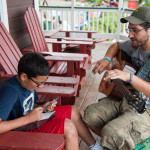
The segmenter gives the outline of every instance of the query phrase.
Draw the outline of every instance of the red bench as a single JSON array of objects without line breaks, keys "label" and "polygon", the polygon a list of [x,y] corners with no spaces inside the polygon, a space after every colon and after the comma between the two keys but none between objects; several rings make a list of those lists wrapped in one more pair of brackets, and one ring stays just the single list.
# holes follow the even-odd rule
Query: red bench
[{"label": "red bench", "polygon": [[65,144],[64,140],[63,135],[54,134],[44,133],[38,133],[24,132],[18,131],[20,132],[14,131],[10,131],[2,134],[0,134],[0,149],[7,150],[9,149],[14,150],[65,150],[64,145]]}]

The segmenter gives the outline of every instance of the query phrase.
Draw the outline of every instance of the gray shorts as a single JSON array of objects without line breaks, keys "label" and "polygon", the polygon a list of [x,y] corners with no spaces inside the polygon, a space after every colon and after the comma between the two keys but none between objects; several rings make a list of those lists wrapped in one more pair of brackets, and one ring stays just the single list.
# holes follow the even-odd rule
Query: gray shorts
[{"label": "gray shorts", "polygon": [[102,99],[101,99],[96,103],[89,106],[85,109],[84,117],[84,121],[92,126],[96,127],[97,129],[101,130],[101,144],[106,147],[112,150],[133,150],[136,144],[142,141],[150,136],[150,109],[149,109],[144,113],[140,115],[133,111],[132,107],[127,103],[126,99],[121,100],[123,101],[118,102],[114,100],[107,97]]}]

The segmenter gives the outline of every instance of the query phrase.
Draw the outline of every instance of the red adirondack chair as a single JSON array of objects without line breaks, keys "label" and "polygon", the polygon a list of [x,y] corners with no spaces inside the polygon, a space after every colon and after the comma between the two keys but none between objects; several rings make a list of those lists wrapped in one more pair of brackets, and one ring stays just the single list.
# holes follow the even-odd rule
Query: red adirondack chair
[{"label": "red adirondack chair", "polygon": [[20,132],[14,131],[10,131],[2,134],[0,134],[0,149],[3,150],[9,150],[7,149],[16,150],[65,150],[64,145],[65,144],[64,140],[63,135],[58,134],[40,133],[23,132],[19,131]]},{"label": "red adirondack chair", "polygon": [[[34,150],[42,150],[43,148],[46,150],[60,150],[64,149],[64,140],[63,135],[54,134],[38,133],[17,132],[13,131],[9,131],[0,135],[0,149],[20,149],[25,150],[29,149]],[[5,77],[7,78],[13,75],[17,74],[17,65],[19,60],[22,56],[21,52],[20,51],[10,35],[2,23],[1,21],[0,24],[0,46],[0,66],[1,66],[3,70],[0,70],[0,78]],[[47,95],[49,100],[49,96],[56,96],[56,95],[60,96],[64,95],[68,96],[72,96],[75,92],[73,88],[69,87],[57,86],[48,86],[42,89],[42,91],[38,90],[37,89],[37,93]],[[41,96],[41,98],[45,99],[47,98],[45,98]]]},{"label": "red adirondack chair", "polygon": [[[34,8],[27,8],[27,9],[24,15],[24,19],[27,27],[27,32],[28,32],[32,42],[33,46],[28,47],[23,50],[23,53],[25,53],[32,50],[38,52],[42,54],[53,54],[51,53],[50,53],[41,27],[36,11]],[[66,70],[68,71],[73,69],[74,67],[75,69],[72,73],[72,75],[79,75],[81,79],[80,82],[80,89],[83,84],[83,80],[85,76],[86,72],[85,70],[88,64],[88,55],[86,54],[66,54],[62,53],[64,54],[56,53],[58,54],[56,55],[60,54],[61,57],[66,57],[66,56],[73,60],[74,58],[78,59],[77,58],[81,60],[81,58],[84,59],[83,63],[77,63],[77,62],[70,67],[67,65],[72,65],[70,64],[71,63],[67,64],[63,62],[57,62],[57,64],[51,69],[51,73],[56,74],[61,74],[61,76],[63,71],[63,74]],[[61,51],[61,44],[67,44],[71,43],[80,44],[82,45],[82,48],[81,48],[84,52],[84,47],[88,46],[87,45],[87,44],[91,45],[94,43],[90,42],[78,42],[80,41],[74,42],[70,42],[66,41],[67,42],[58,41],[54,42],[50,41],[55,45],[53,46],[55,52],[59,52]],[[51,32],[49,36],[50,37],[55,33],[61,30],[58,30],[60,29],[52,31]],[[57,69],[58,70],[64,70],[62,71],[55,71],[58,65],[59,63],[60,69]],[[65,68],[66,65],[68,69]],[[55,55],[54,52],[53,55]],[[47,36],[48,38],[48,35]]]},{"label": "red adirondack chair", "polygon": [[[30,7],[29,6],[25,12],[24,17],[24,18],[26,25],[27,29],[27,33],[28,31],[30,37],[35,51],[41,53],[43,51],[49,52],[49,50],[47,44],[48,43],[52,43],[53,45],[53,51],[56,52],[61,52],[62,48],[61,47],[62,44],[72,44],[81,45],[81,49],[82,53],[86,53],[85,49],[87,45],[91,45],[94,43],[92,42],[88,42],[76,41],[72,42],[66,41],[52,41],[46,42],[45,37],[47,38],[51,38],[52,36],[62,30],[60,29],[56,29],[52,31],[50,31],[44,38],[44,36],[39,19],[37,15],[37,13],[35,9]],[[23,51],[27,50],[27,48],[24,50]],[[85,57],[84,55],[82,56],[82,55],[80,56]]]},{"label": "red adirondack chair", "polygon": [[[20,51],[9,33],[8,32],[2,23],[1,21],[0,23],[0,38],[1,36],[0,45],[1,45],[0,50],[0,64],[3,71],[0,72],[0,77],[3,78],[8,78],[13,75],[16,75],[17,73],[17,68],[18,62],[22,56],[22,55]],[[60,96],[59,103],[60,105],[61,103],[61,96],[66,97],[70,97],[74,96],[75,92],[75,90],[72,86],[71,88],[72,85],[75,86],[77,85],[77,81],[75,78],[67,77],[49,77],[48,81],[46,82],[47,84],[44,88],[40,89],[40,88],[37,89],[37,93],[40,95],[39,98],[41,102],[49,100],[49,96]],[[64,86],[59,86],[49,85],[53,83],[56,85],[66,85]],[[49,56],[52,57],[54,56]],[[53,59],[55,59],[54,57]],[[67,86],[68,84],[68,88]]]}]

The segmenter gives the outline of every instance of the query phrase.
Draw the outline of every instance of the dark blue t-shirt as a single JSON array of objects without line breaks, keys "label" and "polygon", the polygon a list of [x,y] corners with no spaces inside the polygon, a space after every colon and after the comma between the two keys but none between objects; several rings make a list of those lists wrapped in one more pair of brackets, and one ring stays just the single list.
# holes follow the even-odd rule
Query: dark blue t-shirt
[{"label": "dark blue t-shirt", "polygon": [[34,104],[38,99],[37,93],[34,91],[30,91],[22,87],[21,85],[16,78],[16,76],[14,76],[11,78],[1,87],[0,92],[0,117],[3,121],[15,119],[22,116],[27,114],[29,111],[33,109],[34,105]]}]

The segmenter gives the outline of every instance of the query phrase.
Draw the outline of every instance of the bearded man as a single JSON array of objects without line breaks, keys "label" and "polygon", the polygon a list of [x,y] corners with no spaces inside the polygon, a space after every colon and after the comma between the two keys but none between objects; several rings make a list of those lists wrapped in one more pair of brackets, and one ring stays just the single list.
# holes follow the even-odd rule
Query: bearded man
[{"label": "bearded man", "polygon": [[[97,134],[101,136],[101,145],[102,145],[112,150],[133,150],[136,144],[142,141],[150,136],[150,108],[147,108],[145,112],[142,114],[135,112],[132,106],[128,104],[127,98],[124,98],[120,101],[116,101],[116,99],[108,97],[104,97],[106,98],[101,99],[96,103],[89,106],[85,109],[84,120],[88,127]],[[150,56],[150,7],[140,7],[133,12],[130,16],[120,19],[121,23],[129,23],[128,28],[126,31],[129,35],[130,40],[123,42],[117,42],[110,46],[106,53],[104,58],[96,62],[94,67],[92,71],[94,74],[97,73],[101,74],[108,67],[112,60],[112,58],[116,56],[119,50],[123,51],[131,57],[132,63],[137,69],[137,71],[141,69],[147,61]],[[118,78],[117,75],[118,71],[114,71],[109,73],[109,78],[113,79]],[[133,77],[135,78],[133,74],[127,74],[127,78],[129,79],[129,83],[133,84],[132,83]],[[143,80],[150,82],[150,71],[148,70],[147,74]],[[140,86],[137,80],[137,82],[133,85],[135,88]],[[120,79],[124,79],[121,76]],[[111,76],[115,76],[114,78]]]}]

